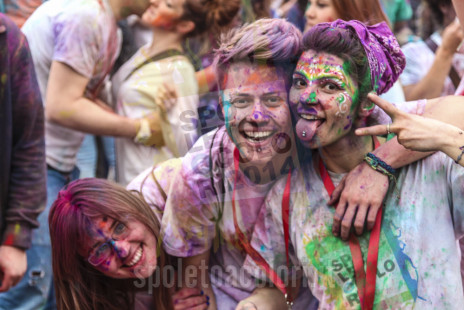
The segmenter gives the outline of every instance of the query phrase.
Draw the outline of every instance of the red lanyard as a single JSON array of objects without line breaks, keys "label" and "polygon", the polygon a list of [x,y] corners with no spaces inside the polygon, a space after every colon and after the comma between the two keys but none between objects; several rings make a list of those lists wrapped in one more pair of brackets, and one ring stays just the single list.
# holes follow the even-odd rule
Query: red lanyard
[{"label": "red lanyard", "polygon": [[[382,208],[380,208],[377,215],[374,227],[370,235],[367,259],[366,273],[364,270],[364,263],[358,238],[353,233],[350,235],[349,244],[351,252],[355,274],[355,278],[362,310],[369,310],[373,309],[375,294],[376,278],[379,244],[380,232],[381,228]],[[330,197],[335,187],[321,159],[319,162],[319,171],[325,187]],[[375,148],[377,148],[379,144],[378,140],[374,137]]]},{"label": "red lanyard", "polygon": [[[236,212],[235,199],[235,192],[239,168],[239,159],[240,155],[237,147],[234,151],[234,162],[235,176],[232,197],[232,203],[234,226],[242,246],[246,252],[260,268],[264,270],[269,279],[274,283],[278,289],[282,291],[287,300],[287,304],[291,304],[292,299],[288,294],[285,284],[282,280],[259,253],[251,246],[249,240],[241,230],[238,224]],[[289,206],[291,171],[290,169],[287,177],[287,181],[282,201],[282,212],[284,224],[284,230],[286,250],[287,266],[289,266],[289,256],[288,245],[289,235],[288,230]]]}]

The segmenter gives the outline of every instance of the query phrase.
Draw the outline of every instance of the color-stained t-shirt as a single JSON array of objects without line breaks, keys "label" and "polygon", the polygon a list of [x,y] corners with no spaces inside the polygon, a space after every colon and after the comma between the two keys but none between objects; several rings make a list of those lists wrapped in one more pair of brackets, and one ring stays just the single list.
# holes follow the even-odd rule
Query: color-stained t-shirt
[{"label": "color-stained t-shirt", "polygon": [[[197,128],[198,120],[198,87],[193,66],[185,56],[174,56],[146,64],[133,71],[150,57],[147,50],[150,45],[145,45],[119,69],[112,79],[113,98],[116,102],[116,110],[118,114],[131,118],[140,118],[156,111],[160,114],[162,134],[166,145],[162,147],[148,147],[135,142],[128,138],[116,138],[116,172],[118,183],[127,184],[140,173],[147,168],[160,163],[170,158],[183,156],[199,137]],[[174,106],[166,108],[158,90],[163,87],[164,82],[175,88],[177,98]],[[162,113],[162,108],[166,109],[166,113]]]},{"label": "color-stained t-shirt", "polygon": [[[162,224],[162,230],[164,234],[164,245],[167,252],[172,255],[181,257],[196,256],[212,249],[211,265],[220,266],[211,272],[211,282],[237,302],[249,295],[255,287],[254,280],[245,274],[241,268],[246,255],[240,247],[233,220],[231,201],[235,175],[233,161],[233,153],[235,146],[229,138],[224,127],[201,137],[188,153],[184,156],[181,169],[177,175],[169,193]],[[272,184],[257,185],[249,180],[240,169],[236,187],[236,196],[237,216],[240,228],[247,236],[251,236],[257,216],[265,195]]]},{"label": "color-stained t-shirt", "polygon": [[[26,22],[22,29],[28,40],[44,105],[47,106],[46,95],[47,85],[52,61],[59,61],[69,66],[83,76],[90,79],[86,89],[89,96],[97,95],[103,83],[104,78],[110,71],[119,52],[120,41],[117,32],[116,21],[107,0],[50,0],[41,5]],[[61,171],[71,171],[76,164],[76,155],[84,136],[82,132],[75,131],[47,121],[45,127],[47,164]]]},{"label": "color-stained t-shirt", "polygon": [[[460,309],[464,303],[460,271],[460,255],[455,241],[464,234],[464,168],[441,152],[401,169],[398,174],[397,185],[391,185],[386,197],[380,237],[374,309]],[[293,264],[302,268],[312,292],[319,301],[320,309],[360,309],[349,244],[332,235],[334,208],[326,205],[329,198],[316,166],[312,163],[295,172],[292,178],[290,209],[290,239],[295,255],[292,260]],[[279,179],[266,197],[266,208],[261,213],[259,222],[264,224],[255,228],[252,244],[274,269],[285,264],[285,247],[280,203],[286,179]],[[245,268],[256,277],[263,278],[263,274],[250,257],[246,258]],[[365,263],[370,233],[358,236]]]}]

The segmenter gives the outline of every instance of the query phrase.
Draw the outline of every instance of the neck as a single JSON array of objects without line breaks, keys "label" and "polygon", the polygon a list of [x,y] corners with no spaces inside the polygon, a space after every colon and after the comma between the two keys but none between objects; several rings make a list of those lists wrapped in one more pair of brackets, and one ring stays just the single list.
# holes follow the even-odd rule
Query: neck
[{"label": "neck", "polygon": [[170,49],[174,49],[182,51],[182,37],[178,33],[158,28],[154,28],[153,32],[153,36],[152,43],[148,49],[149,55],[155,55]]},{"label": "neck", "polygon": [[356,136],[353,129],[349,134],[338,141],[321,149],[320,152],[322,158],[328,170],[337,173],[345,173],[350,171],[360,163],[361,163],[366,153],[371,152],[374,148],[371,136]]},{"label": "neck", "polygon": [[131,9],[125,4],[123,0],[108,0],[109,5],[114,15],[116,20],[120,20],[128,16],[133,13]]},{"label": "neck", "polygon": [[282,176],[287,174],[289,168],[294,169],[298,169],[299,163],[296,148],[292,146],[291,150],[282,154],[277,154],[272,158],[268,161],[264,163],[257,163],[252,161],[244,163],[240,163],[240,170],[253,182],[257,184],[265,184],[276,181],[278,179]]}]

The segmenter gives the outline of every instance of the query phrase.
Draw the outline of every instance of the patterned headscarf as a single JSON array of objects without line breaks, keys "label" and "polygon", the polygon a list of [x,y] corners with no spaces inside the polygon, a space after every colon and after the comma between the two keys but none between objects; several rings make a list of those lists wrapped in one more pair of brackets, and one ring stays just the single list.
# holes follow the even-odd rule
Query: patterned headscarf
[{"label": "patterned headscarf", "polygon": [[371,77],[371,82],[373,90],[380,94],[384,93],[390,89],[404,69],[406,62],[405,58],[395,37],[386,23],[384,22],[369,26],[355,20],[349,21],[344,21],[339,19],[331,23],[322,23],[313,27],[311,31],[320,27],[325,28],[328,26],[335,28],[346,29],[355,32],[360,41],[363,46],[367,56],[369,64]]}]

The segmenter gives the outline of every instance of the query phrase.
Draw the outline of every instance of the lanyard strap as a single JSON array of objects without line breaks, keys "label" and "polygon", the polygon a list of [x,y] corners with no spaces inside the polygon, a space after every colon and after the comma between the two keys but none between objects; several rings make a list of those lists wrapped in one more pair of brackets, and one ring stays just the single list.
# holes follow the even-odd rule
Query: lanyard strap
[{"label": "lanyard strap", "polygon": [[[369,310],[373,309],[374,300],[375,296],[376,278],[380,233],[381,228],[382,208],[380,208],[377,215],[374,227],[370,235],[367,259],[366,272],[364,270],[364,263],[361,248],[358,239],[352,232],[349,239],[349,243],[355,274],[355,279],[358,290],[358,294],[362,310]],[[333,183],[322,160],[319,160],[319,172],[329,196],[331,196],[335,188]],[[376,149],[379,145],[378,140],[374,137],[373,137]]]},{"label": "lanyard strap", "polygon": [[[239,160],[240,156],[238,148],[235,148],[234,153],[234,166],[235,174],[232,198],[232,205],[234,225],[241,244],[243,248],[246,252],[261,269],[264,270],[268,277],[284,295],[290,308],[292,301],[291,296],[289,296],[285,285],[281,278],[277,274],[269,265],[265,259],[251,246],[249,240],[241,230],[238,224],[236,210],[235,201],[236,185],[238,177],[239,165]],[[288,239],[288,225],[289,203],[290,189],[291,169],[288,174],[287,181],[282,202],[282,213],[285,210],[287,216],[284,222],[284,230],[286,250],[287,263],[287,267],[289,266]]]},{"label": "lanyard strap", "polygon": [[138,65],[126,76],[124,80],[128,80],[134,73],[147,64],[164,59],[170,57],[184,55],[182,52],[176,49],[170,49],[155,55],[147,59],[143,62]]}]

